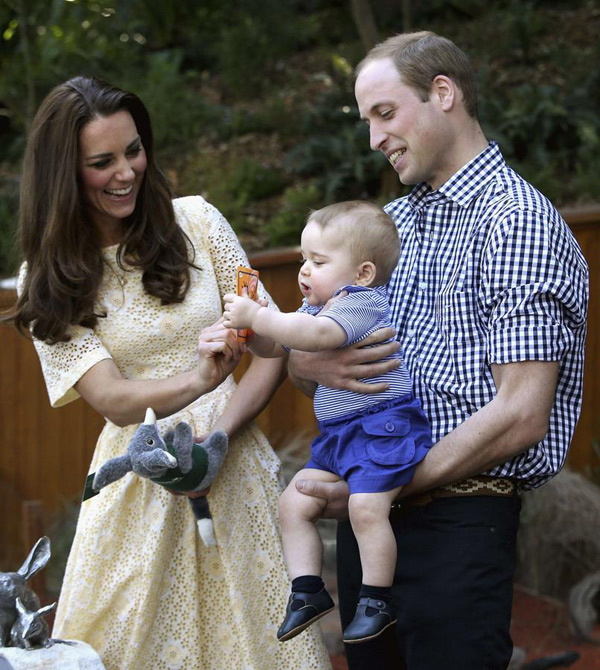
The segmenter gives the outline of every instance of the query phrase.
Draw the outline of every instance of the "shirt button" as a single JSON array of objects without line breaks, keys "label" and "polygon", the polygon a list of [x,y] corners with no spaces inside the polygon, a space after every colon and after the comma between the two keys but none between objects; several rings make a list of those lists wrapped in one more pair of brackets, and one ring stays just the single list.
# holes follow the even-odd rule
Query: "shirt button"
[{"label": "shirt button", "polygon": [[426,282],[419,282],[419,289],[423,291],[427,288],[427,286]]},{"label": "shirt button", "polygon": [[384,427],[387,432],[393,432],[395,427],[394,424],[394,423],[387,421]]},{"label": "shirt button", "polygon": [[415,330],[413,329],[409,329],[407,332],[407,336],[411,338],[415,335]]}]

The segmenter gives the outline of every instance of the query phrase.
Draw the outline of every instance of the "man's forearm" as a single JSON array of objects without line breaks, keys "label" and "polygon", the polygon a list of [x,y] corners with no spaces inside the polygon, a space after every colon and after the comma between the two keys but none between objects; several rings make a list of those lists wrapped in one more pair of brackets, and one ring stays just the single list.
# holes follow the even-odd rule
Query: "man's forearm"
[{"label": "man's forearm", "polygon": [[547,431],[549,418],[554,399],[558,370],[558,363],[530,361],[493,367],[498,392],[494,399],[433,446],[422,463],[417,467],[413,481],[401,490],[402,497],[477,475],[505,462],[543,439]]},{"label": "man's forearm", "polygon": [[507,444],[506,435],[510,427],[508,418],[496,413],[491,402],[434,445],[425,458],[417,467],[412,481],[401,490],[400,497],[416,494],[446,484],[463,480],[482,473],[504,462],[528,447],[528,444],[522,445]]}]

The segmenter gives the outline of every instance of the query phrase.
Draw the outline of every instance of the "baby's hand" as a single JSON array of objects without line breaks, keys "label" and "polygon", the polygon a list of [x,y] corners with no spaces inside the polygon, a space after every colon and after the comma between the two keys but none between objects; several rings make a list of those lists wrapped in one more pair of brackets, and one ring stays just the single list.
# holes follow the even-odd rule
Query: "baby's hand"
[{"label": "baby's hand", "polygon": [[224,324],[226,327],[235,329],[252,328],[252,321],[256,314],[261,309],[261,305],[249,298],[244,288],[244,295],[240,296],[229,294],[225,295],[223,299],[224,303],[224,313],[223,311]]}]

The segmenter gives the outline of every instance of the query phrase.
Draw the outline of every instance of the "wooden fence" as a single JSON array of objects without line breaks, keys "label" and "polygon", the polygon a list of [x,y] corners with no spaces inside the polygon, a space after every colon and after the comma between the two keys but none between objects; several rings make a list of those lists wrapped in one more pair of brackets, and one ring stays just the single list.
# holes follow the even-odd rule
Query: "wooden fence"
[{"label": "wooden fence", "polygon": [[[0,567],[7,548],[18,546],[18,556],[22,554],[21,540],[22,501],[40,499],[46,513],[52,515],[63,501],[75,499],[80,493],[97,436],[103,424],[102,417],[80,400],[56,410],[50,407],[38,360],[32,344],[9,327],[0,327],[0,501],[3,519],[0,529]],[[583,410],[569,455],[569,463],[574,469],[587,472],[592,468],[600,468],[600,460],[593,450],[593,439],[600,439],[600,396],[599,325],[597,316],[600,309],[600,205],[586,209],[568,210],[562,212],[575,234],[589,263],[591,288]],[[286,380],[257,421],[277,449],[298,434],[313,435],[316,427],[311,402]],[[299,249],[281,249],[251,255],[251,264],[260,270],[264,285],[284,311],[293,311],[299,299],[297,280]],[[0,311],[8,308],[15,299],[14,291],[0,290]],[[245,365],[237,369],[242,373]]]}]

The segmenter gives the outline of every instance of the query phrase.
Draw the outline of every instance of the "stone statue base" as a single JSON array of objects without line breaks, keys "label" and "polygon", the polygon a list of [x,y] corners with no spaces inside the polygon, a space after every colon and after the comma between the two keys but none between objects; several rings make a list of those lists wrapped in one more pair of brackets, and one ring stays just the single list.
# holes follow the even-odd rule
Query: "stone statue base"
[{"label": "stone statue base", "polygon": [[90,645],[80,641],[72,641],[70,644],[55,642],[51,647],[29,650],[13,647],[0,647],[0,670],[105,670],[99,656]]}]

